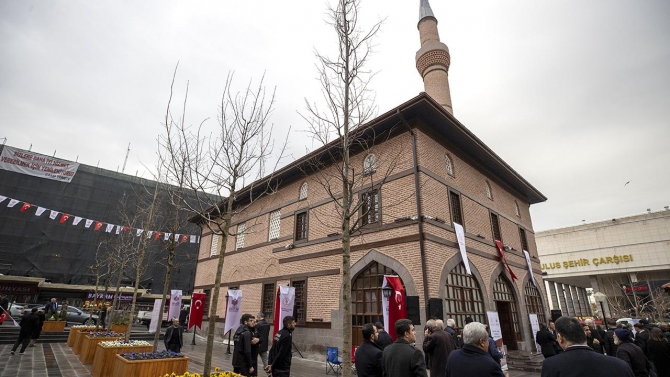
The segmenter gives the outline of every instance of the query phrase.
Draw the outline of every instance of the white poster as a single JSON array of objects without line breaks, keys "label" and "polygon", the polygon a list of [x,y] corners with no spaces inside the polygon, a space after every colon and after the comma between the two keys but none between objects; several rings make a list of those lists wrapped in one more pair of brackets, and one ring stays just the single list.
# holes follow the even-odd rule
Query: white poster
[{"label": "white poster", "polygon": [[280,307],[279,328],[280,331],[283,327],[283,321],[286,316],[293,316],[294,307],[295,301],[295,288],[288,286],[280,286]]},{"label": "white poster", "polygon": [[179,318],[179,316],[182,304],[182,290],[171,290],[170,303],[169,308],[168,319],[170,322],[174,318]]},{"label": "white poster", "polygon": [[[533,339],[536,339],[536,335],[539,330],[540,330],[538,317],[537,314],[529,314],[530,322],[532,331]],[[539,344],[535,342],[537,353],[541,353],[541,348]]]},{"label": "white poster", "polygon": [[236,331],[240,324],[241,313],[242,295],[242,291],[238,289],[239,290],[234,290],[228,289],[228,302],[226,310],[226,314],[224,330],[225,335],[229,330]]},{"label": "white poster", "polygon": [[14,172],[70,183],[75,174],[79,165],[78,163],[60,159],[12,147],[5,146],[0,154],[0,169],[2,169]]},{"label": "white poster", "polygon": [[453,222],[459,246],[460,252],[467,274],[471,274],[469,263],[466,252],[466,248],[464,230],[461,224]]},{"label": "white poster", "polygon": [[487,311],[487,315],[489,327],[491,332],[491,336],[495,342],[502,339],[502,334],[500,322],[498,312],[494,311]]},{"label": "white poster", "polygon": [[537,287],[537,284],[533,274],[531,262],[530,257],[528,251],[524,250],[523,251],[524,255],[526,260],[530,278],[534,286]]},{"label": "white poster", "polygon": [[159,319],[159,312],[160,308],[162,305],[162,299],[155,299],[155,301],[152,313],[150,325],[149,329],[149,333],[154,333],[160,328],[159,325],[162,321],[162,319]]}]

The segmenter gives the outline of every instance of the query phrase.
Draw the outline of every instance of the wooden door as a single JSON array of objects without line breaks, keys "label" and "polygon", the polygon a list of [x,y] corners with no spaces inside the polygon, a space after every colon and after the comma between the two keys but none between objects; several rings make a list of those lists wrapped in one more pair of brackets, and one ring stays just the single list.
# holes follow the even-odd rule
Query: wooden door
[{"label": "wooden door", "polygon": [[506,345],[508,350],[517,350],[518,348],[514,326],[511,306],[510,302],[496,301],[496,305],[498,312],[503,340],[503,344]]}]

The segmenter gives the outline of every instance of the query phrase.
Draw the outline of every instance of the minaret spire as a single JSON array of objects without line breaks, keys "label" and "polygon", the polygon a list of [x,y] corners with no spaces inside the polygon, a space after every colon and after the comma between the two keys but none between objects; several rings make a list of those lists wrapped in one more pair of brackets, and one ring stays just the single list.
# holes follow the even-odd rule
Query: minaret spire
[{"label": "minaret spire", "polygon": [[443,106],[449,113],[453,115],[452,105],[448,79],[448,71],[450,64],[450,56],[448,48],[444,43],[440,42],[439,34],[437,28],[437,20],[433,13],[428,0],[421,0],[420,5],[420,14],[418,26],[421,44],[421,48],[417,51],[415,59],[417,69],[422,77],[424,82],[425,92]]}]

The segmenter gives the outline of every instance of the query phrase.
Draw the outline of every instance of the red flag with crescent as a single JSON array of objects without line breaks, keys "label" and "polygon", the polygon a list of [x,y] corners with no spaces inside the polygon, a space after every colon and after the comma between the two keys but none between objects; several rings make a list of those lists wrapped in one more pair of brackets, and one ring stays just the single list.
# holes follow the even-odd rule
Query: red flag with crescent
[{"label": "red flag with crescent", "polygon": [[32,207],[32,205],[26,202],[25,201],[20,210],[21,212],[25,212],[28,209]]},{"label": "red flag with crescent", "polygon": [[501,257],[508,270],[509,273],[513,283],[517,278],[513,271],[509,265],[506,259],[503,246],[500,240],[495,240],[495,243]]},{"label": "red flag with crescent", "polygon": [[95,223],[94,228],[95,231],[99,231],[102,226],[104,223],[99,221]]},{"label": "red flag with crescent", "polygon": [[156,230],[155,235],[153,239],[155,241],[159,239],[162,234],[162,232],[157,231]]},{"label": "red flag with crescent", "polygon": [[[395,322],[400,319],[407,318],[406,300],[405,299],[406,295],[405,290],[399,277],[394,275],[384,275],[383,287],[389,286],[392,290],[390,298],[382,297],[383,316],[385,328],[390,329],[395,329]],[[391,335],[392,340],[395,341],[396,337],[395,331],[388,331],[389,335]]]},{"label": "red flag with crescent", "polygon": [[193,293],[191,296],[191,303],[189,317],[188,325],[188,329],[194,326],[202,327],[202,322],[204,310],[205,305],[207,298],[205,293]]},{"label": "red flag with crescent", "polygon": [[71,215],[64,213],[61,214],[61,218],[59,222],[60,224],[64,223],[69,219]]}]

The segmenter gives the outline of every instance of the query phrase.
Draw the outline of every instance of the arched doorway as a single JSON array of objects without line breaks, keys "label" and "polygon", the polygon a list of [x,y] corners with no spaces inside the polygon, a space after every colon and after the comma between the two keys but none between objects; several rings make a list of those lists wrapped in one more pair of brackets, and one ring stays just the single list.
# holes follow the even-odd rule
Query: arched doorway
[{"label": "arched doorway", "polygon": [[[361,344],[363,340],[362,335],[362,326],[367,323],[383,322],[383,314],[381,296],[381,290],[384,275],[397,274],[392,269],[377,262],[372,262],[359,273],[355,278],[352,285],[352,344],[357,345]],[[384,329],[390,332],[394,330]]]},{"label": "arched doorway", "polygon": [[547,324],[546,314],[542,303],[543,303],[541,295],[539,289],[533,285],[529,278],[524,288],[526,309],[529,314],[537,314],[538,322],[541,323]]},{"label": "arched doorway", "polygon": [[495,280],[493,288],[493,297],[497,312],[499,317],[503,341],[508,350],[517,350],[518,346],[517,342],[521,341],[521,337],[517,304],[511,286],[502,273]]},{"label": "arched doorway", "polygon": [[446,318],[453,318],[459,328],[465,327],[465,317],[471,317],[475,322],[486,323],[485,309],[483,296],[478,281],[471,275],[467,274],[464,264],[461,261],[457,266],[452,269],[446,279],[446,294],[445,298],[446,308]]}]

